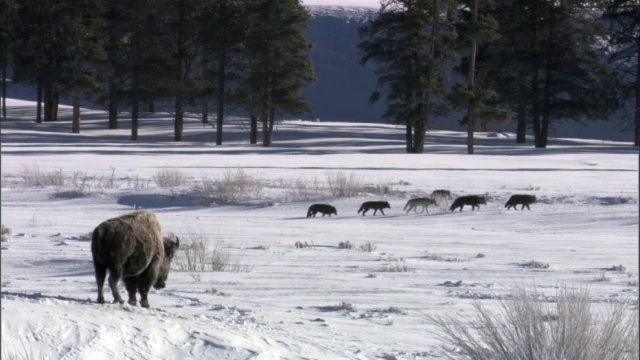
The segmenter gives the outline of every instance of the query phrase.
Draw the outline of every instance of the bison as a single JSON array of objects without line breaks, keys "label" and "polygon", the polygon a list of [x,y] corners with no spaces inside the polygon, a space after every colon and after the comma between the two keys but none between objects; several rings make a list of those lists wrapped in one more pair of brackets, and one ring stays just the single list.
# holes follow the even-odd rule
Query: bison
[{"label": "bison", "polygon": [[163,238],[161,226],[154,214],[144,211],[138,211],[107,220],[97,226],[93,232],[91,248],[98,290],[98,303],[104,303],[103,288],[107,270],[109,270],[109,283],[115,303],[125,303],[118,290],[118,282],[123,278],[129,297],[128,304],[136,305],[136,292],[140,292],[140,304],[144,307],[150,307],[147,297],[151,286],[160,289],[164,288],[169,271],[171,261],[179,246],[179,238]]}]

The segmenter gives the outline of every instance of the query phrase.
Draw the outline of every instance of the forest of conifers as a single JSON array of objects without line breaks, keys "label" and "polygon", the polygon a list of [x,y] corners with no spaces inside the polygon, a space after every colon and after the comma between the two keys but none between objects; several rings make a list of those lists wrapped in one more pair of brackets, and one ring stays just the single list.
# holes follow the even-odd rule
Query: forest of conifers
[{"label": "forest of conifers", "polygon": [[[106,108],[109,114],[108,128],[118,128],[118,114],[125,109],[131,113],[131,139],[136,141],[139,114],[158,102],[171,103],[175,126],[174,139],[181,142],[185,110],[196,107],[202,110],[202,122],[209,122],[209,109],[215,112],[216,144],[223,144],[223,119],[229,109],[240,110],[251,118],[251,143],[257,143],[258,123],[262,123],[262,144],[271,146],[274,120],[286,114],[303,114],[312,111],[300,91],[315,80],[310,56],[314,46],[304,37],[312,14],[297,0],[134,0],[106,1],[80,0],[0,0],[0,58],[2,69],[2,94],[5,99],[8,68],[12,70],[13,82],[28,84],[37,90],[37,122],[56,120],[60,97],[71,99],[74,108],[72,132],[81,132],[80,101],[88,101]],[[633,133],[635,147],[640,145],[639,110],[640,0],[581,1],[493,0],[383,0],[376,16],[361,27],[359,49],[362,63],[374,66],[379,86],[372,90],[371,101],[386,101],[385,119],[406,126],[407,152],[422,153],[430,118],[454,111],[463,112],[469,153],[473,153],[473,133],[488,121],[508,121],[517,124],[517,142],[523,142],[527,128],[533,130],[535,147],[547,147],[549,125],[555,121],[607,120],[614,114],[622,115]],[[6,118],[6,102],[1,105]]]}]

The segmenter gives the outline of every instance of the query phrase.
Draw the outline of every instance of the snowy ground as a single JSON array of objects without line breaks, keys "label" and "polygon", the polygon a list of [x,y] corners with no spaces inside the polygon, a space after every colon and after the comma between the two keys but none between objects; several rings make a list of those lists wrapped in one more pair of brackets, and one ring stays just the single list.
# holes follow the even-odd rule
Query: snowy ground
[{"label": "snowy ground", "polygon": [[[141,120],[139,142],[129,141],[129,124],[124,113],[120,130],[108,130],[104,112],[84,111],[81,135],[70,134],[70,109],[63,108],[60,122],[34,125],[34,103],[9,100],[9,120],[2,122],[2,224],[12,232],[2,244],[2,357],[67,359],[434,359],[444,357],[428,315],[470,313],[472,299],[479,298],[489,307],[508,297],[514,285],[534,286],[552,298],[560,286],[589,288],[595,308],[614,302],[638,303],[638,150],[629,144],[571,139],[552,139],[546,150],[514,144],[513,134],[477,133],[477,155],[466,155],[466,133],[429,131],[424,155],[404,154],[404,128],[392,125],[286,121],[278,124],[272,149],[249,144],[246,124],[238,119],[227,122],[224,146],[212,146],[213,129],[188,119],[183,143],[173,143],[172,122],[166,115],[149,115]],[[89,241],[86,237],[101,221],[141,208],[157,214],[165,231],[177,234],[184,245],[178,261],[183,261],[187,242],[206,239],[210,250],[226,254],[237,272],[189,271],[175,263],[166,288],[150,292],[151,309],[128,305],[98,304]],[[243,174],[260,187],[250,198],[225,205],[205,205],[193,192],[198,183]],[[477,211],[448,212],[445,203],[419,215],[402,211],[407,199],[429,195],[433,189],[449,189],[456,195],[483,194],[489,201]],[[332,197],[327,189],[330,177],[344,176],[363,183],[365,194],[354,197]],[[514,193],[535,193],[540,201],[529,210],[506,211],[504,202]],[[386,216],[361,216],[356,213],[363,200],[389,200]],[[318,202],[332,203],[338,209],[338,216],[306,219],[308,205]],[[155,179],[165,170],[188,178],[178,187],[160,187]],[[46,179],[61,174],[63,185],[35,186],[34,174]],[[354,243],[356,249],[341,249],[340,242]],[[532,261],[550,265],[546,268],[525,265]],[[362,244],[376,248],[371,252],[357,250]]]}]

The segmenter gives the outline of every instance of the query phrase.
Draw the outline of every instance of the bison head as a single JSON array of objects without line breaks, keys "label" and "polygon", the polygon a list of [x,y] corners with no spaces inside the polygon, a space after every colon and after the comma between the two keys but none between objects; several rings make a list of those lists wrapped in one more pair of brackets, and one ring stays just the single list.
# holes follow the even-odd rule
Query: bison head
[{"label": "bison head", "polygon": [[164,257],[161,263],[160,267],[154,288],[161,289],[165,287],[169,272],[172,260],[179,247],[179,239],[176,235],[175,239],[171,237],[164,237]]}]

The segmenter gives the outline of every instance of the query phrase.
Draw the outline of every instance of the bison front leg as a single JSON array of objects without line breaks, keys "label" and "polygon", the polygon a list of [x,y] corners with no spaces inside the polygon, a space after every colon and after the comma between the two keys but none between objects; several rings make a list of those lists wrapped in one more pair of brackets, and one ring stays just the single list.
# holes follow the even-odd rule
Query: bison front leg
[{"label": "bison front leg", "polygon": [[137,277],[126,277],[122,279],[125,283],[126,289],[128,293],[129,298],[128,303],[131,305],[136,305],[137,303],[137,299],[136,295],[137,295],[138,284]]},{"label": "bison front leg", "polygon": [[137,288],[140,295],[140,305],[146,308],[150,307],[148,300],[148,294],[152,286],[155,284],[158,277],[158,268],[159,264],[157,264],[158,260],[154,259],[148,268],[142,273],[137,277]]},{"label": "bison front leg", "polygon": [[124,303],[124,301],[121,296],[118,289],[118,284],[122,276],[122,271],[117,270],[112,268],[110,271],[109,280],[108,278],[109,283],[114,299],[114,303],[120,303],[120,304]]}]

